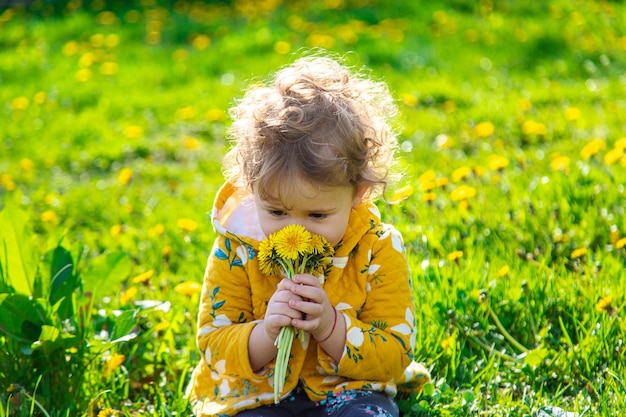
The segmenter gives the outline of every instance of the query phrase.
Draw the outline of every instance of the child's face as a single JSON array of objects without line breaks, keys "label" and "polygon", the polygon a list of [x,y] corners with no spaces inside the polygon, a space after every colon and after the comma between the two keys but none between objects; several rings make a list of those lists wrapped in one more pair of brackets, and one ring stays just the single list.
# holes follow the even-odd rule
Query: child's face
[{"label": "child's face", "polygon": [[256,192],[254,194],[258,215],[261,227],[266,236],[290,224],[300,224],[312,233],[323,236],[334,246],[342,239],[346,230],[351,210],[361,201],[361,193],[356,193],[353,187],[336,186],[319,188],[313,184],[302,182],[295,193],[283,197],[281,202],[262,200]]}]

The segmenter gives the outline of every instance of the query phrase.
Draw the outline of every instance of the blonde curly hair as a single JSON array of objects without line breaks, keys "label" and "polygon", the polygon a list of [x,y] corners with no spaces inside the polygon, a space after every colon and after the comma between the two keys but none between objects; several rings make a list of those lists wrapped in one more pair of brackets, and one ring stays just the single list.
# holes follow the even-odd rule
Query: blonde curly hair
[{"label": "blonde curly hair", "polygon": [[253,84],[238,103],[229,110],[233,120],[228,134],[236,143],[224,159],[224,170],[227,178],[239,186],[259,194],[262,199],[277,201],[296,190],[298,182],[303,179],[318,186],[350,186],[366,190],[366,198],[373,198],[383,194],[392,176],[390,171],[398,141],[390,123],[398,112],[386,83],[373,81],[362,72],[354,71],[334,59],[324,56],[309,56],[298,59],[292,64],[280,70],[266,83]]}]

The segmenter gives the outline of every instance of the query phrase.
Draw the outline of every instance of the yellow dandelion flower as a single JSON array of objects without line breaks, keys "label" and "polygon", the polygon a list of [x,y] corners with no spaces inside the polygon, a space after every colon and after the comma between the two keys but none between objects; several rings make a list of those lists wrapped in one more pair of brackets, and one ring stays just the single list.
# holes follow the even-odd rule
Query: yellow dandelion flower
[{"label": "yellow dandelion flower", "polygon": [[138,275],[133,278],[132,281],[134,283],[144,283],[151,279],[154,275],[154,271],[155,270],[151,269]]},{"label": "yellow dandelion flower", "polygon": [[531,120],[523,121],[522,128],[522,133],[526,135],[547,135],[547,128],[545,124]]},{"label": "yellow dandelion flower", "polygon": [[124,362],[126,358],[124,354],[114,353],[105,363],[105,375],[109,375],[121,366]]},{"label": "yellow dandelion flower", "polygon": [[33,98],[34,103],[39,105],[44,104],[47,98],[47,94],[45,92],[41,91],[40,91],[36,93]]},{"label": "yellow dandelion flower", "polygon": [[130,168],[126,167],[126,168],[121,169],[118,175],[117,180],[120,185],[124,186],[129,184],[133,176],[133,170]]},{"label": "yellow dandelion flower", "polygon": [[274,50],[277,54],[284,55],[288,54],[291,50],[291,45],[289,42],[283,41],[279,41],[274,44]]},{"label": "yellow dandelion flower", "polygon": [[615,149],[621,149],[622,151],[626,151],[626,137],[622,137],[616,141],[613,147]]},{"label": "yellow dandelion flower", "polygon": [[178,49],[173,52],[172,57],[175,62],[183,62],[187,60],[189,55],[186,49]]},{"label": "yellow dandelion flower", "polygon": [[448,337],[441,342],[441,347],[445,350],[447,351],[454,347],[456,342],[456,334],[454,333]]},{"label": "yellow dandelion flower", "polygon": [[34,162],[29,158],[24,158],[19,161],[19,165],[22,171],[26,172],[27,173],[33,170],[34,166]]},{"label": "yellow dandelion flower", "polygon": [[213,122],[219,122],[224,120],[226,116],[226,113],[221,109],[209,109],[206,114],[206,117],[208,121]]},{"label": "yellow dandelion flower", "polygon": [[480,138],[485,138],[489,137],[493,135],[495,131],[495,127],[492,122],[488,121],[484,121],[479,123],[475,126],[473,130],[475,135]]},{"label": "yellow dandelion flower", "polygon": [[437,185],[435,181],[421,181],[420,184],[420,191],[425,192],[427,192],[435,188]]},{"label": "yellow dandelion flower", "polygon": [[532,102],[527,98],[523,98],[519,100],[518,105],[520,110],[526,112],[531,110],[532,108]]},{"label": "yellow dandelion flower", "polygon": [[414,190],[413,186],[409,184],[395,191],[394,192],[391,198],[392,203],[393,202],[399,202],[404,200],[411,196],[413,194]]},{"label": "yellow dandelion flower", "polygon": [[462,201],[467,200],[474,197],[477,193],[476,189],[470,186],[462,185],[457,188],[453,190],[450,196],[453,201]]},{"label": "yellow dandelion flower", "polygon": [[154,331],[157,333],[161,332],[165,330],[170,327],[171,323],[167,320],[164,320],[160,322],[154,327]]},{"label": "yellow dandelion flower", "polygon": [[605,154],[604,159],[605,164],[610,165],[614,164],[615,163],[620,160],[620,159],[624,154],[624,150],[619,148],[614,148],[609,151]]},{"label": "yellow dandelion flower", "polygon": [[175,286],[174,291],[180,294],[190,296],[195,294],[201,291],[202,287],[200,283],[196,282],[188,281],[180,283]]},{"label": "yellow dandelion flower", "polygon": [[115,34],[108,34],[105,38],[105,45],[109,48],[114,48],[119,45],[120,39],[119,35]]},{"label": "yellow dandelion flower", "polygon": [[607,296],[602,298],[597,302],[595,306],[595,310],[599,312],[604,311],[610,311],[612,308],[612,297],[613,296],[609,295]]},{"label": "yellow dandelion flower", "polygon": [[211,44],[211,39],[209,36],[205,35],[197,35],[192,39],[191,43],[194,48],[201,51],[207,49]]},{"label": "yellow dandelion flower", "polygon": [[80,82],[85,82],[89,81],[92,77],[92,71],[86,68],[83,68],[76,72],[75,79]]},{"label": "yellow dandelion flower", "polygon": [[123,291],[120,297],[120,302],[122,305],[126,305],[133,298],[134,298],[138,291],[136,287],[129,287],[127,290]]},{"label": "yellow dandelion flower", "polygon": [[502,267],[498,270],[497,276],[498,274],[498,277],[502,277],[506,276],[509,272],[510,271],[510,267],[507,265],[506,265]]},{"label": "yellow dandelion flower", "polygon": [[436,198],[436,194],[431,192],[427,192],[422,195],[422,201],[429,203],[435,200]]},{"label": "yellow dandelion flower", "polygon": [[45,210],[41,215],[41,220],[45,223],[56,223],[58,220],[57,214],[54,211],[50,210]]},{"label": "yellow dandelion flower", "polygon": [[564,114],[566,120],[571,121],[575,121],[581,118],[581,112],[578,108],[572,107],[573,108],[569,108],[565,109]]},{"label": "yellow dandelion flower", "polygon": [[449,184],[449,182],[448,178],[444,177],[440,177],[435,180],[435,184],[437,187],[444,188]]},{"label": "yellow dandelion flower", "polygon": [[452,180],[455,182],[459,182],[464,179],[470,175],[472,171],[470,167],[464,166],[462,166],[453,171],[452,176]]},{"label": "yellow dandelion flower", "polygon": [[188,149],[191,150],[196,150],[200,148],[201,144],[200,140],[194,137],[189,135],[185,135],[183,138],[183,146]]},{"label": "yellow dandelion flower", "polygon": [[626,238],[621,238],[615,242],[615,246],[617,249],[621,249],[625,247],[626,247]]},{"label": "yellow dandelion flower", "polygon": [[117,17],[113,12],[109,11],[101,11],[96,17],[98,23],[104,26],[108,26],[116,24],[118,22],[118,18]]},{"label": "yellow dandelion flower", "polygon": [[191,106],[187,106],[176,110],[176,111],[175,115],[177,119],[182,120],[186,120],[191,119],[197,115],[197,111],[195,107]]},{"label": "yellow dandelion flower", "polygon": [[457,106],[455,102],[451,100],[446,100],[443,104],[443,110],[447,113],[452,113],[456,110]]},{"label": "yellow dandelion flower", "polygon": [[489,159],[489,168],[493,171],[499,171],[509,166],[509,159],[503,156],[497,155],[491,155]]},{"label": "yellow dandelion flower", "polygon": [[7,173],[3,173],[5,174],[0,175],[0,185],[2,185],[7,191],[11,191],[15,190],[16,186],[12,175]]},{"label": "yellow dandelion flower", "polygon": [[472,167],[472,171],[476,177],[480,177],[484,176],[487,172],[487,168],[481,165],[476,165]]},{"label": "yellow dandelion flower", "polygon": [[104,408],[98,413],[97,417],[118,417],[121,415],[120,411],[114,409],[108,408]]},{"label": "yellow dandelion flower", "polygon": [[258,248],[258,257],[259,267],[260,271],[268,275],[275,275],[279,274],[282,269],[280,265],[277,261],[277,256],[274,250],[274,245],[271,234],[270,237],[261,241]]},{"label": "yellow dandelion flower", "polygon": [[186,218],[182,218],[177,220],[177,226],[184,231],[189,232],[196,230],[198,226],[196,222],[194,220]]},{"label": "yellow dandelion flower", "polygon": [[568,172],[569,170],[570,160],[568,157],[564,156],[556,156],[551,160],[550,165],[553,171],[559,171]]},{"label": "yellow dandelion flower", "polygon": [[152,227],[148,230],[148,236],[152,237],[156,237],[160,236],[165,232],[165,228],[163,224],[159,223]]},{"label": "yellow dandelion flower", "polygon": [[134,139],[141,138],[144,134],[144,130],[142,127],[134,125],[130,125],[132,126],[126,126],[124,129],[123,133],[127,138]]},{"label": "yellow dandelion flower", "polygon": [[606,146],[606,142],[603,140],[598,138],[594,138],[583,147],[580,153],[581,157],[586,160],[590,158],[595,155],[602,150],[604,150]]},{"label": "yellow dandelion flower", "polygon": [[403,102],[405,106],[409,107],[413,107],[417,106],[418,102],[418,98],[413,94],[408,93],[404,93],[400,95],[400,98]]},{"label": "yellow dandelion flower", "polygon": [[291,260],[297,260],[299,256],[305,253],[309,250],[311,238],[311,234],[301,225],[292,224],[287,226],[275,233],[273,240],[275,245],[275,249],[278,256],[284,259]]},{"label": "yellow dandelion flower", "polygon": [[80,48],[78,42],[74,41],[68,41],[62,48],[62,54],[69,57],[78,53]]},{"label": "yellow dandelion flower", "polygon": [[101,64],[100,69],[100,73],[104,75],[111,76],[115,75],[118,73],[119,69],[119,65],[115,62],[105,62]]},{"label": "yellow dandelion flower", "polygon": [[462,258],[463,254],[463,251],[458,250],[452,252],[447,255],[447,259],[450,261],[455,261],[458,259]]},{"label": "yellow dandelion flower", "polygon": [[580,258],[587,254],[587,248],[578,248],[576,249],[575,249],[571,252],[570,257],[571,259],[575,259]]},{"label": "yellow dandelion flower", "polygon": [[110,232],[111,236],[115,238],[119,236],[123,231],[123,226],[120,224],[116,224],[112,226],[111,225]]},{"label": "yellow dandelion flower", "polygon": [[163,257],[167,259],[168,258],[170,257],[172,252],[172,248],[170,245],[166,245],[162,250],[161,252]]},{"label": "yellow dandelion flower", "polygon": [[18,98],[14,98],[11,102],[11,109],[14,110],[25,110],[29,107],[30,101],[28,98],[24,97],[16,97]]},{"label": "yellow dandelion flower", "polygon": [[429,171],[426,171],[418,177],[418,180],[421,182],[428,182],[433,181],[436,179],[436,175],[435,171],[431,170],[427,170]]}]

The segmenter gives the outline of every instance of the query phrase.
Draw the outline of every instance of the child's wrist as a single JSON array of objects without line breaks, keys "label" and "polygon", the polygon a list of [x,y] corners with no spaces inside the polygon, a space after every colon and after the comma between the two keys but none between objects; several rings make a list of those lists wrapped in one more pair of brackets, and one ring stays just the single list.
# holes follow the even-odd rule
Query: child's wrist
[{"label": "child's wrist", "polygon": [[324,338],[320,340],[318,340],[316,339],[318,344],[328,341],[335,331],[338,319],[338,314],[337,310],[333,307],[334,317],[334,321],[331,329],[328,335]]}]

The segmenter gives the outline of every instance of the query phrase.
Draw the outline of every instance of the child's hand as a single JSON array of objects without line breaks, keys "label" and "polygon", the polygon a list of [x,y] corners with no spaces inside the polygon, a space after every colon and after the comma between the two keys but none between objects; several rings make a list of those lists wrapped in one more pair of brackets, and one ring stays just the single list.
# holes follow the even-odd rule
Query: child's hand
[{"label": "child's hand", "polygon": [[287,326],[292,325],[292,320],[296,318],[302,318],[302,312],[290,306],[294,302],[299,302],[303,300],[290,289],[295,285],[290,279],[283,279],[278,285],[275,293],[270,298],[264,319],[264,326],[267,337],[273,341],[277,338],[281,328]]},{"label": "child's hand", "polygon": [[332,331],[336,317],[336,313],[327,296],[320,284],[318,278],[308,274],[294,275],[290,291],[298,297],[289,301],[290,306],[302,314],[292,319],[291,324],[297,328],[309,332],[317,341],[327,339]]}]

